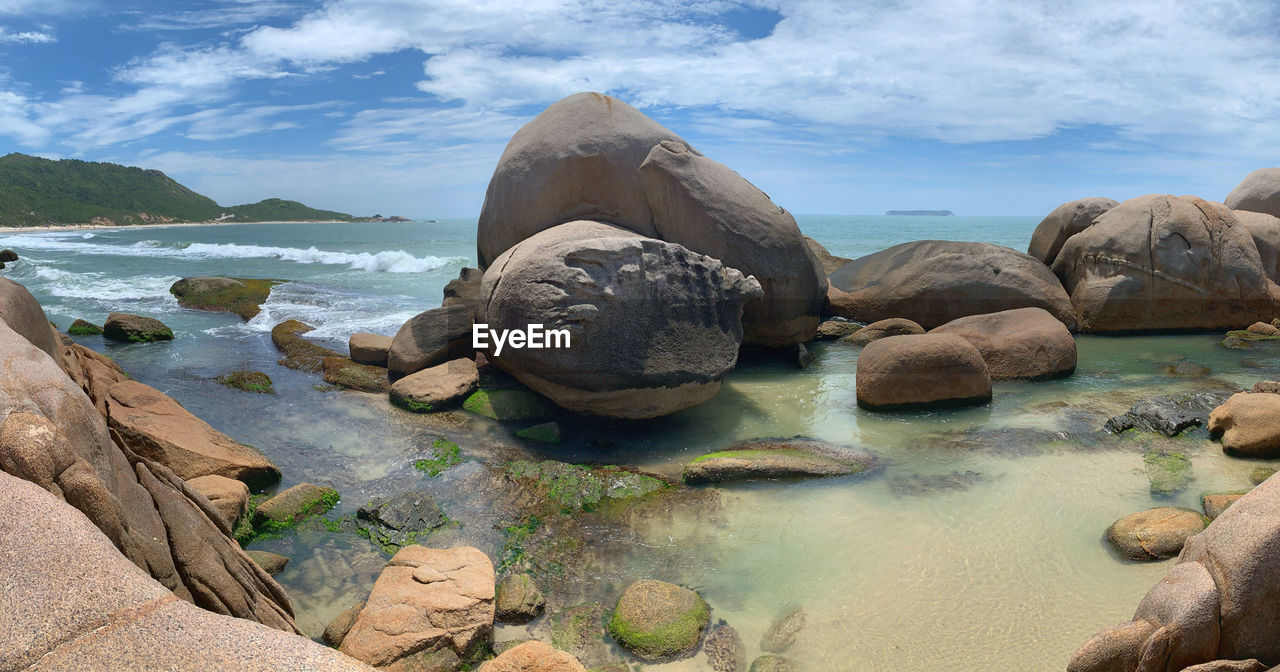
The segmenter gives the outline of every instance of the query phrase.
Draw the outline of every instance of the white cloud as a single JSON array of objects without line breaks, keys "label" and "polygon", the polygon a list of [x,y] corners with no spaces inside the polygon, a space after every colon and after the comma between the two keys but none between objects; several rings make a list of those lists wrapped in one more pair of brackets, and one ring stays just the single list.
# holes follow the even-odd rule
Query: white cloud
[{"label": "white cloud", "polygon": [[300,5],[294,3],[257,0],[227,0],[215,8],[157,13],[134,12],[122,27],[128,30],[144,31],[163,30],[167,31],[204,30],[252,25],[267,19],[299,13]]},{"label": "white cloud", "polygon": [[31,31],[11,32],[4,27],[0,25],[0,44],[36,44],[51,43],[56,41],[55,37],[47,32]]}]

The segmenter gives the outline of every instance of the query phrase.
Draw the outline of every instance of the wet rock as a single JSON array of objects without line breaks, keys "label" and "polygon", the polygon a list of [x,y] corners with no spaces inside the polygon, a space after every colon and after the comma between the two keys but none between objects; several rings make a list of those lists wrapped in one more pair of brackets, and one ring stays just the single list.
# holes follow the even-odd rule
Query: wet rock
[{"label": "wet rock", "polygon": [[170,293],[174,295],[179,305],[185,308],[219,312],[232,312],[247,321],[259,314],[262,305],[268,298],[272,287],[283,282],[278,280],[258,279],[237,279],[222,277],[198,277],[181,279],[170,286]]},{"label": "wet rock", "polygon": [[539,421],[550,419],[559,413],[559,409],[542,396],[526,388],[515,388],[480,389],[467,398],[463,404],[463,408],[472,413],[504,422]]},{"label": "wet rock", "polygon": [[10,249],[6,248],[0,251],[0,263],[11,263],[19,260],[17,253]]},{"label": "wet rock", "polygon": [[1052,267],[1068,292],[1082,331],[1113,332],[1240,328],[1260,319],[1270,319],[1276,286],[1263,270],[1257,248],[1249,234],[1225,206],[1193,197],[1150,195],[1128,200],[1098,217],[1092,226],[1067,240]]},{"label": "wet rock", "polygon": [[606,642],[606,631],[605,624],[608,614],[605,606],[597,602],[590,602],[565,608],[552,615],[550,622],[552,645],[557,649],[568,652],[588,664],[602,662],[610,657],[610,652]]},{"label": "wet rock", "polygon": [[900,494],[916,496],[923,496],[954,492],[967,491],[975,485],[989,479],[984,473],[969,470],[965,471],[955,471],[944,474],[933,474],[929,475],[913,474],[906,476],[894,476],[890,481],[891,488]]},{"label": "wet rock", "polygon": [[423,652],[448,649],[459,658],[469,659],[487,644],[492,632],[494,616],[494,569],[487,556],[476,548],[432,549],[412,544],[398,551],[378,578],[366,604],[340,646],[341,652],[375,666],[384,667]]},{"label": "wet rock", "polygon": [[1254,385],[1250,391],[1253,393],[1259,393],[1280,394],[1280,382],[1274,381],[1259,381]]},{"label": "wet rock", "polygon": [[785,657],[771,654],[765,654],[755,659],[749,669],[749,672],[800,672],[802,668],[797,663]]},{"label": "wet rock", "polygon": [[546,605],[546,599],[534,582],[533,578],[530,574],[521,572],[509,572],[497,583],[495,605],[496,618],[499,622],[512,623],[526,623],[541,614]]},{"label": "wet rock", "polygon": [[271,332],[272,342],[280,352],[285,355],[278,363],[289,368],[311,372],[319,372],[323,367],[323,359],[328,358],[343,358],[340,353],[304,339],[302,335],[314,330],[314,327],[299,321],[291,319],[280,323],[274,326]]},{"label": "wet rock", "polygon": [[1255,467],[1250,473],[1250,478],[1254,485],[1260,484],[1276,473],[1276,469],[1267,467]]},{"label": "wet rock", "polygon": [[813,355],[803,343],[797,343],[793,346],[795,349],[795,363],[798,369],[803,370],[807,369],[813,361]]},{"label": "wet rock", "polygon": [[323,514],[335,506],[339,500],[339,493],[334,488],[308,483],[301,483],[285,490],[258,505],[254,512],[254,525],[261,528],[283,529],[294,526],[309,517]]},{"label": "wet rock", "polygon": [[858,329],[851,334],[840,339],[841,341],[863,346],[875,340],[896,335],[904,335],[925,334],[925,329],[918,324],[910,320],[902,318],[889,318],[871,323]]},{"label": "wet rock", "polygon": [[1207,376],[1212,372],[1209,368],[1190,362],[1180,362],[1176,364],[1165,365],[1162,370],[1164,374],[1177,377],[1188,378],[1202,378]]},{"label": "wet rock", "polygon": [[709,620],[709,606],[696,592],[676,585],[660,581],[645,579],[631,583],[619,599],[609,623],[609,633],[618,644],[642,660],[651,661],[666,660],[690,654],[696,651]]},{"label": "wet rock", "polygon": [[964,338],[952,334],[897,335],[874,341],[866,346],[858,358],[855,382],[858,405],[866,408],[886,410],[982,404],[991,400],[991,380],[980,352]]},{"label": "wet rock", "polygon": [[428,534],[448,524],[449,520],[430,494],[409,492],[385,498],[379,497],[358,508],[356,522],[357,528],[367,533],[371,541],[380,547],[393,551],[417,542]]},{"label": "wet rock", "polygon": [[541,423],[516,431],[515,435],[519,438],[551,444],[559,444],[562,439],[562,431],[560,425],[554,421]]},{"label": "wet rock", "polygon": [[1202,393],[1169,395],[1144,399],[1138,402],[1126,413],[1109,419],[1102,429],[1116,435],[1131,429],[1159,432],[1170,437],[1175,436],[1189,428],[1207,425],[1210,413],[1230,396],[1230,392],[1219,391]]},{"label": "wet rock", "polygon": [[225,386],[242,391],[266,394],[275,394],[273,382],[269,376],[263,372],[242,370],[231,372],[217,378],[217,382]]},{"label": "wet rock", "polygon": [[344,357],[326,357],[321,360],[323,380],[328,383],[349,389],[372,393],[384,393],[388,391],[389,385],[387,369],[358,363]]},{"label": "wet rock", "polygon": [[257,449],[233,440],[190,413],[174,400],[154,388],[132,380],[124,380],[111,386],[106,403],[111,431],[116,439],[140,456],[164,465],[184,480],[213,474],[244,481],[254,488],[280,479],[280,470]]},{"label": "wet rock", "polygon": [[1280,456],[1280,395],[1266,394],[1236,393],[1209,415],[1208,427],[1211,437],[1220,439],[1224,452],[1235,455],[1264,458]]},{"label": "wet rock", "polygon": [[711,668],[712,672],[741,672],[744,665],[744,654],[742,641],[737,631],[721,619],[709,632],[703,644],[703,648]]},{"label": "wet rock", "polygon": [[500,656],[504,653],[522,644],[532,641],[538,641],[526,638],[524,639],[518,639],[498,641],[492,642],[491,649],[495,656]]},{"label": "wet rock", "polygon": [[579,661],[570,654],[563,651],[558,651],[542,642],[530,641],[521,644],[502,653],[480,667],[479,672],[585,672],[585,669]]},{"label": "wet rock", "polygon": [[1065,203],[1059,206],[1041,221],[1033,233],[1027,254],[1041,261],[1047,266],[1051,266],[1067,239],[1091,226],[1097,217],[1118,205],[1117,201],[1108,198],[1092,197]]},{"label": "wet rock", "polygon": [[1206,516],[1212,520],[1217,518],[1230,506],[1242,497],[1247,491],[1233,493],[1207,494],[1202,496],[1202,506]]},{"label": "wet rock", "polygon": [[401,378],[390,386],[390,402],[401,408],[420,413],[437,411],[459,404],[477,389],[479,382],[478,370],[473,360],[464,357],[430,367]]},{"label": "wet rock", "polygon": [[67,334],[75,336],[89,336],[100,335],[104,332],[102,327],[89,322],[83,319],[78,318],[68,327]]},{"label": "wet rock", "polygon": [[286,566],[290,559],[286,556],[275,553],[259,550],[249,550],[245,552],[252,560],[270,575],[275,575],[282,571]]},{"label": "wet rock", "polygon": [[1077,356],[1075,339],[1065,325],[1042,308],[1022,308],[995,313],[962,317],[934,329],[930,333],[948,333],[960,336],[975,346],[981,354],[992,380],[1029,379],[1036,380],[1070,375],[1076,368]]},{"label": "wet rock", "polygon": [[174,335],[171,329],[158,320],[143,316],[121,313],[110,313],[103,327],[103,336],[108,339],[122,342],[145,343],[163,340],[172,340]]},{"label": "wet rock", "polygon": [[1272,168],[1257,169],[1244,178],[1224,199],[1224,205],[1234,210],[1245,210],[1280,217],[1280,168]]},{"label": "wet rock", "polygon": [[773,653],[784,653],[790,649],[799,633],[803,630],[807,622],[807,615],[801,607],[792,607],[781,614],[771,623],[761,640],[761,650]]},{"label": "wet rock", "polygon": [[244,482],[214,474],[194,478],[187,481],[186,485],[205,496],[221,516],[229,528],[234,528],[239,519],[247,513],[249,507],[250,493],[248,486]]},{"label": "wet rock", "polygon": [[1176,556],[1180,553],[1187,539],[1204,529],[1205,521],[1199,512],[1180,508],[1162,507],[1129,515],[1117,521],[1106,530],[1105,538],[1123,558],[1136,561],[1159,560]]},{"label": "wet rock", "polygon": [[589,468],[546,459],[541,462],[519,461],[508,464],[507,475],[513,480],[526,482],[539,496],[554,504],[563,511],[593,511],[611,502],[640,498],[668,487],[666,482],[658,478],[612,466]]},{"label": "wet rock", "polygon": [[486,353],[488,360],[564,408],[587,415],[639,419],[658,417],[705,402],[718,391],[723,376],[735,366],[742,338],[741,311],[744,305],[763,296],[758,282],[716,260],[675,244],[639,236],[612,224],[589,221],[573,221],[548,229],[506,251],[486,272],[482,286],[485,321],[491,330],[524,331],[532,323],[564,331],[570,347],[522,348],[505,347],[499,355],[493,342]]},{"label": "wet rock", "polygon": [[1269,323],[1261,322],[1255,322],[1246,329],[1248,333],[1273,337],[1280,336],[1280,329]]},{"label": "wet rock", "polygon": [[388,355],[392,342],[392,338],[384,335],[362,332],[350,335],[348,343],[351,360],[358,363],[382,367],[387,367]]},{"label": "wet rock", "polygon": [[1056,277],[1037,259],[1008,248],[987,243],[940,241],[916,241],[895,246],[850,262],[830,275],[829,309],[833,315],[869,322],[895,317],[911,319],[927,330],[961,317],[1026,307],[1042,307],[1073,330],[1077,324],[1069,297]]},{"label": "wet rock", "polygon": [[1157,495],[1168,495],[1184,489],[1191,479],[1191,461],[1185,454],[1158,450],[1148,450],[1144,456],[1144,467],[1149,480],[1151,493]]},{"label": "wet rock", "polygon": [[343,611],[327,625],[322,635],[322,641],[327,645],[334,648],[338,648],[355,622],[360,612],[365,607],[365,602],[360,602]]},{"label": "wet rock", "polygon": [[864,326],[862,323],[850,321],[842,319],[829,319],[821,322],[818,326],[815,333],[815,340],[834,340],[843,338],[851,335],[856,332]]},{"label": "wet rock", "polygon": [[468,357],[473,352],[472,341],[473,315],[465,306],[454,304],[426,311],[405,322],[397,332],[388,351],[388,371],[393,382],[403,377],[433,366],[463,357]]},{"label": "wet rock", "polygon": [[736,444],[728,449],[702,455],[684,467],[684,482],[691,484],[714,483],[743,480],[839,476],[876,472],[881,465],[877,457],[867,450],[834,444],[805,437],[796,436],[789,439],[757,439]]},{"label": "wet rock", "polygon": [[763,300],[746,302],[741,317],[743,343],[780,347],[812,340],[822,310],[828,285],[826,276],[790,213],[774,204],[767,195],[731,169],[690,149],[683,141],[669,140],[654,145],[638,172],[653,215],[653,223],[660,239],[716,259],[758,281],[764,293]]},{"label": "wet rock", "polygon": [[828,249],[809,236],[804,236],[805,241],[822,269],[824,274],[829,275],[853,260],[831,254]]}]

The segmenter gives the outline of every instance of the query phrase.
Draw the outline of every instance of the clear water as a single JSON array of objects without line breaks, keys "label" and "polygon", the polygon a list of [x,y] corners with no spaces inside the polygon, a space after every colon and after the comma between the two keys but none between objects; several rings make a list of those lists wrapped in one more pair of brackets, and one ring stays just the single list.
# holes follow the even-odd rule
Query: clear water
[{"label": "clear water", "polygon": [[[1061,381],[998,384],[988,407],[950,412],[882,415],[856,408],[853,380],[858,349],[838,343],[815,344],[816,363],[801,373],[784,362],[743,363],[712,402],[659,421],[621,426],[566,419],[566,444],[550,449],[520,443],[502,426],[460,413],[424,417],[402,412],[374,394],[316,391],[317,377],[279,367],[267,331],[281,319],[298,318],[317,326],[317,336],[340,348],[353,330],[392,333],[405,318],[439,304],[441,287],[474,259],[474,221],[338,225],[269,224],[3,235],[0,242],[24,257],[4,273],[30,288],[59,327],[80,316],[99,323],[112,310],[155,315],[175,329],[176,341],[139,346],[80,341],[113,356],[136,377],[172,395],[210,424],[265,451],[285,472],[283,487],[303,480],[332,484],[342,492],[341,514],[374,496],[409,490],[428,490],[462,527],[431,543],[469,543],[497,556],[510,515],[492,498],[490,465],[527,457],[629,464],[677,478],[683,463],[703,452],[750,438],[801,434],[867,447],[885,457],[888,466],[878,478],[742,485],[708,490],[708,500],[595,534],[590,560],[550,597],[560,606],[593,599],[610,603],[633,578],[658,577],[697,588],[720,617],[741,631],[750,661],[770,620],[789,605],[803,605],[810,621],[789,654],[815,670],[1059,670],[1090,633],[1129,617],[1140,598],[1167,569],[1167,563],[1133,564],[1117,560],[1100,540],[1103,530],[1120,516],[1157,505],[1197,506],[1201,492],[1245,488],[1254,462],[1227,458],[1201,431],[1183,439],[1117,439],[1096,433],[1106,419],[1145,395],[1247,386],[1280,373],[1277,350],[1227,351],[1210,335],[1112,338],[1081,336],[1077,375]],[[359,536],[302,532],[260,545],[294,559],[278,578],[291,592],[302,628],[315,637],[336,613],[364,597],[386,558]],[[1035,218],[801,217],[801,227],[836,254],[853,257],[914,239],[985,240],[1025,250]],[[218,275],[285,278],[256,319],[179,309],[166,289],[179,276]],[[1176,447],[1192,456],[1194,482],[1175,497],[1152,497],[1141,457],[1150,446]],[[432,480],[411,467],[439,435],[457,440],[469,461]],[[241,367],[266,371],[276,380],[277,396],[226,390],[212,378]],[[1211,368],[1209,377],[1192,380],[1164,375],[1163,366],[1185,360]],[[546,635],[545,618],[529,626],[499,628],[500,639]],[[702,656],[645,669],[705,670]]]}]

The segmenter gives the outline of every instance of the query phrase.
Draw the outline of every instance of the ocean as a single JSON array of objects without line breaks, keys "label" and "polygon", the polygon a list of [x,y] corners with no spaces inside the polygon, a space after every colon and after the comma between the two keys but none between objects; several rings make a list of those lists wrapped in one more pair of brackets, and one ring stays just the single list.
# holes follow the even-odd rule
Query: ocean
[{"label": "ocean", "polygon": [[[213,426],[264,451],[285,471],[281,488],[304,481],[334,485],[344,498],[332,516],[345,515],[372,497],[413,490],[430,493],[460,527],[435,543],[468,543],[500,556],[509,519],[496,512],[482,472],[513,457],[624,464],[679,480],[682,465],[698,455],[750,438],[804,435],[868,448],[885,458],[885,472],[876,478],[751,484],[706,489],[713,501],[705,507],[671,510],[626,529],[585,530],[587,554],[550,592],[555,607],[594,600],[610,604],[631,579],[658,577],[698,589],[720,618],[740,631],[749,661],[771,619],[792,606],[804,607],[809,622],[787,655],[813,670],[1062,670],[1073,650],[1102,627],[1124,621],[1169,564],[1119,561],[1101,538],[1106,527],[1124,515],[1160,505],[1199,508],[1199,493],[1243,489],[1256,462],[1227,458],[1201,429],[1180,439],[1113,438],[1098,432],[1104,421],[1145,396],[1245,386],[1280,373],[1280,359],[1273,350],[1235,351],[1218,346],[1219,336],[1078,337],[1079,370],[1063,381],[997,383],[991,404],[964,410],[884,415],[858,409],[853,384],[858,348],[840,343],[814,343],[815,364],[803,372],[776,360],[744,362],[709,403],[656,421],[623,425],[564,417],[565,444],[548,448],[516,440],[511,428],[461,414],[422,417],[392,407],[379,395],[326,390],[318,376],[280,367],[268,333],[273,324],[293,317],[318,327],[312,336],[341,349],[352,331],[393,334],[405,319],[440,304],[442,286],[475,260],[475,220],[370,224],[262,224],[0,234],[0,243],[23,257],[1,273],[27,286],[61,329],[80,317],[99,324],[113,310],[155,316],[175,329],[175,341],[135,346],[79,336],[79,342],[112,356],[137,379],[163,390]],[[310,530],[254,544],[293,558],[278,580],[288,589],[303,630],[315,638],[337,613],[365,597],[387,556],[357,535]],[[916,239],[980,240],[1024,250],[1039,217],[801,216],[800,228],[838,255],[854,257]],[[180,309],[167,290],[176,279],[201,275],[282,278],[259,316],[245,323],[234,315]],[[1181,451],[1193,460],[1192,482],[1172,496],[1152,495],[1142,457],[1150,450]],[[458,442],[466,462],[434,479],[412,468],[437,436]],[[213,378],[246,367],[267,372],[276,382],[277,395],[229,391]],[[545,617],[527,626],[499,626],[498,640],[549,636]],[[1165,369],[1185,360],[1211,369],[1206,377],[1187,380]],[[699,670],[706,664],[700,657],[645,667],[649,670]]]}]

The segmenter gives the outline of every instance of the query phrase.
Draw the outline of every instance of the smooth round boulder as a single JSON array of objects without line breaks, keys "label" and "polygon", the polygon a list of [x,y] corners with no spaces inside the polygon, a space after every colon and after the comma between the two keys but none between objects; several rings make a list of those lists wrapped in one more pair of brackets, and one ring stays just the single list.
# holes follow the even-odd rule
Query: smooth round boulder
[{"label": "smooth round boulder", "polygon": [[1264,272],[1274,282],[1280,282],[1280,219],[1273,215],[1236,209],[1233,213],[1241,225],[1247,230],[1257,247]]},{"label": "smooth round boulder", "polygon": [[542,232],[501,255],[483,276],[481,295],[489,336],[494,332],[527,336],[532,325],[542,325],[543,348],[504,346],[499,352],[493,339],[487,338],[486,359],[564,408],[583,414],[635,419],[658,417],[704,402],[715,394],[724,375],[735,366],[742,337],[741,314],[743,303],[763,296],[759,283],[715,259],[694,253],[683,246],[647,238],[604,222],[575,221]]},{"label": "smooth round boulder", "polygon": [[390,401],[396,406],[415,412],[429,412],[439,410],[451,405],[459,404],[478,388],[479,374],[474,361],[464,357],[431,367],[397,380],[390,388]]},{"label": "smooth round boulder", "polygon": [[1093,226],[1067,240],[1052,267],[1067,289],[1081,330],[1096,332],[1174,331],[1242,328],[1258,320],[1271,320],[1274,301],[1280,291],[1264,272],[1258,251],[1249,233],[1226,207],[1194,197],[1150,195],[1128,200],[1097,218]]},{"label": "smooth round boulder", "polygon": [[472,339],[473,313],[466,307],[457,303],[423,312],[407,321],[396,333],[388,350],[387,365],[389,379],[393,382],[401,378],[438,364],[469,355],[473,352]]},{"label": "smooth round boulder", "polygon": [[1256,170],[1245,177],[1228,195],[1224,201],[1225,205],[1234,210],[1243,210],[1267,214],[1280,218],[1280,167],[1270,167]]},{"label": "smooth round boulder", "polygon": [[0,278],[0,317],[8,326],[33,345],[46,353],[57,362],[61,361],[58,345],[50,328],[48,319],[39,303],[29,291],[22,285],[5,278]]},{"label": "smooth round boulder", "polygon": [[699,646],[703,633],[709,622],[710,610],[708,605],[696,592],[667,582],[645,579],[631,583],[619,599],[608,625],[609,632],[618,644],[641,660],[650,661],[663,661],[693,653]]},{"label": "smooth round boulder", "polygon": [[851,261],[851,259],[834,255],[823,245],[809,236],[803,236],[815,258],[817,260],[825,275],[829,275]]},{"label": "smooth round boulder", "polygon": [[0,251],[0,263],[11,263],[19,260],[19,255],[11,249],[6,248]]},{"label": "smooth round boulder", "polygon": [[903,318],[889,318],[871,323],[840,339],[841,341],[863,346],[873,341],[892,336],[925,334],[925,329],[914,321]]},{"label": "smooth round boulder", "polygon": [[572,220],[604,220],[648,237],[657,237],[652,213],[637,171],[655,145],[667,140],[687,145],[681,138],[623,101],[600,93],[586,92],[572,95],[553,104],[515,133],[499,160],[489,184],[478,222],[477,242],[479,265],[486,270],[502,252],[539,232]]},{"label": "smooth round boulder", "polygon": [[479,668],[479,672],[586,672],[585,668],[572,654],[557,650],[542,642],[534,640],[522,643],[505,651]]},{"label": "smooth round boulder", "polygon": [[1224,453],[1255,458],[1268,458],[1280,456],[1280,394],[1242,392],[1233,395],[1210,413],[1208,427],[1211,437],[1220,439]]},{"label": "smooth round boulder", "polygon": [[1065,203],[1059,206],[1041,221],[1033,233],[1027,254],[1041,261],[1046,265],[1051,265],[1067,239],[1092,225],[1097,217],[1118,205],[1117,201],[1108,198],[1092,197]]},{"label": "smooth round boulder", "polygon": [[1192,510],[1172,507],[1161,507],[1129,515],[1113,523],[1105,533],[1106,540],[1124,558],[1135,561],[1148,561],[1165,559],[1178,555],[1189,538],[1203,530],[1206,524],[1200,513]]},{"label": "smooth round boulder", "polygon": [[815,340],[833,340],[840,339],[853,334],[864,326],[860,323],[839,319],[830,319],[820,322],[815,333]]},{"label": "smooth round boulder", "polygon": [[826,276],[790,213],[773,203],[765,193],[725,165],[694,152],[681,141],[665,141],[654,146],[639,169],[640,180],[652,211],[658,238],[720,260],[724,265],[756,278],[764,291],[763,299],[745,304],[742,317],[744,343],[776,347],[811,341],[819,321],[827,289]]},{"label": "smooth round boulder", "polygon": [[992,394],[991,380],[981,353],[970,342],[954,333],[893,336],[871,342],[860,353],[857,364],[855,383],[858,406],[870,409],[890,410],[971,405],[989,402]]},{"label": "smooth round boulder", "polygon": [[985,243],[928,240],[901,244],[854,260],[831,274],[827,309],[834,315],[868,323],[894,317],[908,318],[928,330],[960,317],[1026,307],[1042,307],[1073,330],[1076,323],[1070,300],[1057,278],[1039,260],[1006,247]]},{"label": "smooth round boulder", "polygon": [[360,364],[387,367],[389,351],[393,342],[392,338],[384,335],[360,332],[353,334],[349,337],[349,351],[351,360]]},{"label": "smooth round boulder", "polygon": [[865,449],[835,444],[806,437],[798,436],[789,438],[767,438],[744,441],[725,449],[701,455],[683,468],[683,480],[689,484],[720,483],[746,480],[827,477],[874,473],[880,469],[881,463],[878,457]]},{"label": "smooth round boulder", "polygon": [[132,314],[120,313],[111,313],[103,326],[103,336],[108,339],[121,342],[144,343],[165,340],[172,340],[174,335],[171,329],[157,319]]},{"label": "smooth round boulder", "polygon": [[203,495],[222,516],[228,528],[233,528],[239,519],[247,513],[250,500],[250,490],[244,482],[216,474],[211,474],[186,480],[186,485]]},{"label": "smooth round boulder", "polygon": [[962,317],[934,329],[929,333],[944,333],[958,335],[973,344],[982,355],[992,380],[1027,379],[1040,379],[1067,376],[1074,372],[1077,362],[1076,344],[1073,336],[1063,323],[1041,308],[1023,308],[988,314]]}]

